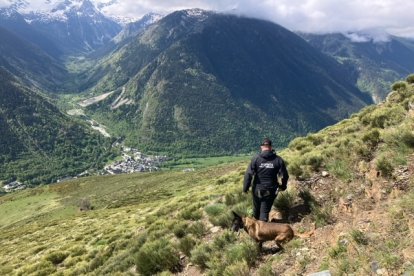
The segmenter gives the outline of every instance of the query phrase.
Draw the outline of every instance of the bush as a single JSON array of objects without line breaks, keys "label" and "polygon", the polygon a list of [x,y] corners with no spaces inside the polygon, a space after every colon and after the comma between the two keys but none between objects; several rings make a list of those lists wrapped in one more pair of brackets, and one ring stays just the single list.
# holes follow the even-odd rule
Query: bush
[{"label": "bush", "polygon": [[188,231],[197,237],[200,238],[204,236],[206,232],[206,229],[203,223],[201,222],[197,222],[195,223],[189,227]]},{"label": "bush", "polygon": [[248,266],[251,267],[253,266],[259,254],[258,246],[257,245],[253,240],[249,239],[241,243],[233,245],[227,250],[225,256],[228,263],[234,263],[242,261],[247,263]]},{"label": "bush", "polygon": [[229,244],[234,242],[237,238],[235,233],[229,230],[225,230],[220,236],[216,237],[213,243],[214,248],[219,251],[226,247]]},{"label": "bush", "polygon": [[186,235],[187,227],[188,229],[188,224],[184,222],[178,222],[178,223],[174,225],[173,230],[174,235],[178,238],[182,238]]},{"label": "bush", "polygon": [[414,74],[410,74],[408,77],[407,75],[406,82],[410,84],[414,84]]},{"label": "bush", "polygon": [[362,231],[358,230],[352,230],[350,234],[352,238],[357,244],[362,245],[367,245],[368,243],[368,239],[364,233]]},{"label": "bush", "polygon": [[222,204],[218,203],[220,204],[215,204],[204,207],[206,208],[204,209],[207,214],[212,217],[217,216],[221,214],[225,211],[226,207],[224,204]]},{"label": "bush", "polygon": [[214,226],[219,226],[223,228],[227,228],[231,226],[233,218],[233,216],[230,212],[226,212],[216,217],[210,217],[209,220]]},{"label": "bush", "polygon": [[311,207],[312,210],[311,215],[312,219],[315,223],[316,228],[317,227],[321,227],[325,226],[334,222],[334,220],[332,212],[332,208],[328,206],[324,206],[322,207],[315,204],[314,203]]},{"label": "bush", "polygon": [[403,143],[409,147],[414,148],[414,135],[413,133],[409,131],[406,131],[401,134],[401,140]]},{"label": "bush", "polygon": [[187,236],[180,240],[178,246],[179,250],[185,254],[185,255],[189,257],[191,255],[191,251],[194,247],[196,243],[194,239],[189,236]]},{"label": "bush", "polygon": [[327,168],[332,174],[341,179],[345,181],[350,181],[353,177],[353,170],[348,162],[344,160],[335,159],[329,163],[328,164]]},{"label": "bush", "polygon": [[202,244],[198,246],[190,252],[191,256],[191,262],[197,265],[202,269],[206,269],[208,267],[207,264],[209,262],[211,255],[212,251],[211,247],[207,244]]},{"label": "bush", "polygon": [[408,88],[407,87],[406,82],[400,81],[399,82],[395,82],[391,87],[392,91],[396,91],[404,89]]},{"label": "bush", "polygon": [[305,205],[310,206],[316,203],[315,197],[312,194],[309,189],[304,189],[300,191],[299,190],[298,196],[303,200]]},{"label": "bush", "polygon": [[295,192],[291,190],[286,190],[286,191],[279,193],[277,197],[274,202],[273,206],[279,210],[282,214],[284,218],[288,218],[289,210],[293,207],[295,199]]},{"label": "bush", "polygon": [[237,262],[226,267],[225,271],[224,272],[224,276],[235,276],[233,275],[242,276],[249,276],[250,274],[249,268],[246,262],[244,261],[240,262]]},{"label": "bush", "polygon": [[59,252],[53,252],[46,256],[45,259],[51,262],[52,264],[57,265],[63,262],[69,255],[69,253],[67,252],[63,252],[57,251]]},{"label": "bush", "polygon": [[393,170],[393,166],[390,162],[387,157],[382,156],[377,160],[376,165],[377,170],[381,173],[382,176],[386,177],[390,177],[392,174]]},{"label": "bush", "polygon": [[313,171],[318,171],[318,170],[321,166],[323,162],[323,157],[319,154],[308,154],[306,157],[306,164],[310,166],[311,167]]},{"label": "bush", "polygon": [[334,247],[329,250],[329,256],[332,258],[336,259],[340,257],[345,253],[347,252],[347,248],[343,243],[339,242],[338,243],[335,247]]},{"label": "bush", "polygon": [[201,219],[202,215],[202,211],[196,208],[192,207],[188,208],[187,208],[182,211],[181,214],[180,214],[183,219],[196,221],[197,220]]},{"label": "bush", "polygon": [[80,211],[88,211],[93,209],[92,205],[89,199],[85,198],[81,199],[81,200],[79,204],[79,207]]},{"label": "bush", "polygon": [[290,174],[295,176],[296,178],[300,178],[303,174],[304,172],[299,163],[300,162],[294,162],[290,164],[289,163],[288,170]]},{"label": "bush", "polygon": [[380,137],[380,133],[377,129],[373,129],[362,137],[362,141],[368,146],[372,149],[376,148],[380,141],[381,141]]},{"label": "bush", "polygon": [[164,239],[160,239],[155,241],[144,244],[137,254],[135,263],[137,267],[138,272],[144,275],[152,275],[156,273],[168,270],[173,272],[178,270],[180,266],[180,260],[178,252],[168,240]]}]

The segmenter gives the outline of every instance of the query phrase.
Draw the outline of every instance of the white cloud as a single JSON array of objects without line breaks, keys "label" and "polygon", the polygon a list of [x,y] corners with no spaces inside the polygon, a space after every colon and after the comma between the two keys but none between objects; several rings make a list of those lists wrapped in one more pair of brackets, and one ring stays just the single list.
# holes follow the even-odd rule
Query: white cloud
[{"label": "white cloud", "polygon": [[[105,9],[106,13],[134,17],[139,17],[149,12],[167,13],[176,10],[188,8],[198,8],[215,10],[223,12],[228,12],[270,20],[294,31],[315,32],[321,33],[332,32],[358,32],[368,30],[382,30],[382,33],[389,32],[395,34],[414,37],[414,17],[411,13],[414,9],[414,1],[398,0],[349,0],[345,1],[335,0],[265,0],[261,1],[253,0],[196,0],[192,1],[184,0],[173,0],[169,1],[157,0],[120,0]],[[107,2],[112,0],[95,0],[102,2]]]},{"label": "white cloud", "polygon": [[[156,12],[165,14],[176,10],[190,8],[199,8],[227,12],[270,20],[294,31],[315,32],[319,33],[334,32],[358,32],[366,30],[379,30],[399,35],[414,37],[414,17],[411,13],[414,9],[414,1],[398,0],[349,0],[345,1],[335,0],[227,0],[135,0],[91,0],[98,4],[107,3],[108,5],[102,9],[108,15],[138,18],[149,12]],[[32,8],[38,8],[45,9],[57,0],[27,0]],[[11,0],[0,0],[0,6],[9,2]]]}]

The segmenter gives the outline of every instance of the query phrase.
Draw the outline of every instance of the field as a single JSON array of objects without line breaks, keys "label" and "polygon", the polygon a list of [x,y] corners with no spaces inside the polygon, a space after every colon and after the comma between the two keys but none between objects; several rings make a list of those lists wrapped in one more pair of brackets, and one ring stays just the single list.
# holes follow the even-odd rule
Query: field
[{"label": "field", "polygon": [[[162,172],[81,178],[73,181],[18,192],[0,197],[0,241],[2,248],[0,255],[0,275],[171,275],[303,275],[328,269],[333,275],[412,275],[414,271],[414,107],[414,86],[403,83],[381,105],[368,107],[350,118],[317,133],[293,140],[280,154],[287,162],[291,177],[288,190],[279,195],[274,206],[282,215],[281,220],[290,223],[296,232],[307,232],[314,229],[314,235],[308,239],[297,238],[286,244],[284,250],[275,252],[273,242],[264,243],[264,251],[259,251],[254,241],[243,231],[239,236],[229,230],[233,210],[242,215],[252,215],[250,196],[241,192],[244,173],[249,157],[175,160],[168,170]],[[195,167],[194,171],[182,172],[187,167]]]}]

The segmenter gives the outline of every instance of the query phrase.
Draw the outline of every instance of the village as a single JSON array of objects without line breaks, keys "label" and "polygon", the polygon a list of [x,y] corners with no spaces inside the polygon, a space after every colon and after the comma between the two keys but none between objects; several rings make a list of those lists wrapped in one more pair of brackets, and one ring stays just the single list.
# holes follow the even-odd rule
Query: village
[{"label": "village", "polygon": [[[151,172],[158,171],[163,163],[168,160],[167,156],[158,156],[148,155],[144,154],[137,149],[124,146],[118,143],[114,146],[120,146],[122,151],[121,157],[122,159],[104,167],[102,170],[92,174],[88,171],[83,172],[75,176],[69,176],[58,179],[55,183],[59,183],[95,174],[102,175],[108,175],[127,174],[143,172]],[[28,186],[18,181],[14,181],[4,185],[3,188],[4,192],[8,193],[28,188]]]},{"label": "village", "polygon": [[163,162],[167,161],[167,156],[156,156],[146,155],[142,153],[136,149],[127,147],[122,147],[123,151],[122,156],[122,160],[116,162],[110,165],[106,166],[100,174],[103,175],[107,175],[124,174],[142,172],[149,172],[158,171],[160,167]]}]

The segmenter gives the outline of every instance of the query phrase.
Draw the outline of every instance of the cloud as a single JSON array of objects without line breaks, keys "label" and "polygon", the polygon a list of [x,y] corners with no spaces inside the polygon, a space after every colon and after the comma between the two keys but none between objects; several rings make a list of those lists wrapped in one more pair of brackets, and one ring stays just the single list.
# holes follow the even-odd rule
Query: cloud
[{"label": "cloud", "polygon": [[[121,15],[138,18],[149,12],[167,13],[176,10],[190,8],[199,8],[231,13],[264,19],[273,21],[291,30],[297,31],[323,33],[336,32],[359,32],[369,30],[380,30],[384,33],[388,32],[401,35],[414,37],[414,17],[411,13],[414,9],[414,1],[398,0],[350,0],[346,1],[334,0],[265,0],[261,1],[251,0],[172,0],[168,1],[158,0],[119,0],[104,9],[106,13],[114,15]],[[102,3],[115,0],[95,0]]]},{"label": "cloud", "polygon": [[[324,33],[338,32],[347,33],[359,33],[368,30],[379,30],[383,33],[387,32],[398,35],[414,37],[414,17],[411,13],[414,9],[414,1],[398,0],[349,0],[345,1],[335,0],[265,0],[259,1],[253,0],[128,0],[93,0],[107,14],[113,16],[123,16],[137,19],[150,12],[155,12],[165,14],[177,10],[191,8],[198,8],[254,17],[269,20],[279,24],[293,31]],[[31,9],[39,8],[44,9],[60,0],[27,0]],[[0,6],[7,3],[12,0],[0,0]]]}]

